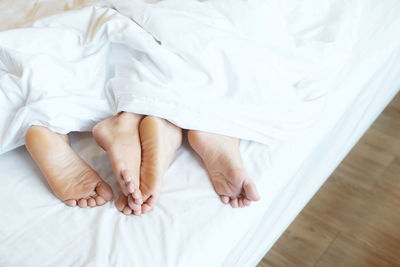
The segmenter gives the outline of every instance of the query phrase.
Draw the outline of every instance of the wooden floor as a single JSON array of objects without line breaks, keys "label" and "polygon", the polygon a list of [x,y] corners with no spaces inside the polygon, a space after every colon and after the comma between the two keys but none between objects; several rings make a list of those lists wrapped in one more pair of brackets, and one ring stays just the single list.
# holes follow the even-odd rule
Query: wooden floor
[{"label": "wooden floor", "polygon": [[259,264],[258,267],[275,266],[319,266],[324,267],[335,266],[400,266],[400,93],[399,93],[321,188]]}]

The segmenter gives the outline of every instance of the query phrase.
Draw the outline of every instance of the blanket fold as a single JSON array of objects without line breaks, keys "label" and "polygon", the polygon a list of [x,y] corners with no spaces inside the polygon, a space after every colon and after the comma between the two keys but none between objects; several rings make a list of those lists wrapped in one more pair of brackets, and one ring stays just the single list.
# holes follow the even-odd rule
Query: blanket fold
[{"label": "blanket fold", "polygon": [[[329,22],[333,26],[337,24],[336,32],[319,33],[300,38],[286,18],[284,6],[275,1],[233,1],[229,0],[209,1],[180,0],[142,1],[111,1],[93,4],[78,10],[64,11],[35,21],[30,27],[11,29],[0,33],[0,105],[2,109],[0,116],[0,154],[24,144],[25,131],[32,125],[42,125],[60,133],[75,131],[90,131],[95,123],[118,112],[123,111],[162,117],[185,129],[194,129],[237,137],[267,144],[292,137],[305,129],[318,119],[323,109],[327,88],[323,82],[310,79],[321,66],[328,48],[330,58],[336,55],[336,62],[345,60],[347,50],[341,45],[347,30],[339,26],[349,18],[342,15]],[[346,4],[336,10],[337,14],[347,9]],[[332,64],[331,75],[335,73],[337,64]],[[314,54],[310,53],[310,46],[314,47]]]}]

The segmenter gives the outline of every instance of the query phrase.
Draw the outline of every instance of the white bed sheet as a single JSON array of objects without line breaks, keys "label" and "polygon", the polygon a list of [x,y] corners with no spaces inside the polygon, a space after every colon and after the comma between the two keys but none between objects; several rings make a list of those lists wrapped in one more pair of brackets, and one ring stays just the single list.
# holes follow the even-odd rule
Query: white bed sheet
[{"label": "white bed sheet", "polygon": [[[260,189],[262,200],[248,208],[234,210],[221,204],[214,192],[200,161],[186,145],[179,149],[165,177],[160,202],[152,213],[138,217],[127,217],[120,214],[111,202],[97,209],[66,208],[51,192],[44,179],[24,148],[20,148],[0,156],[0,208],[1,212],[0,229],[0,266],[254,266],[280,235],[337,165],[356,141],[400,88],[400,43],[392,42],[395,31],[396,12],[391,13],[388,5],[383,5],[388,13],[368,11],[360,22],[360,26],[353,54],[334,83],[336,90],[332,91],[322,120],[306,134],[295,139],[269,147],[252,142],[242,141],[241,148],[246,166]],[[72,135],[73,146],[99,173],[118,192],[107,157],[86,132]]]}]

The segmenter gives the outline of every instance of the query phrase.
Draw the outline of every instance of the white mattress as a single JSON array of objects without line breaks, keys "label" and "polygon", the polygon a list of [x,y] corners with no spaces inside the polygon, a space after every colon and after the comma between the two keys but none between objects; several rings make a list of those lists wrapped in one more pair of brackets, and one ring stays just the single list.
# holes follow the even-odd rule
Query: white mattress
[{"label": "white mattress", "polygon": [[[329,95],[322,120],[306,133],[291,140],[268,147],[252,142],[242,141],[240,146],[247,169],[256,182],[262,196],[260,201],[245,209],[235,209],[222,205],[215,194],[199,159],[185,144],[176,154],[174,160],[165,177],[160,201],[152,212],[140,217],[124,216],[117,211],[112,202],[95,209],[68,208],[56,198],[25,149],[19,148],[0,156],[0,212],[0,266],[255,266],[304,206],[376,117],[397,92],[400,87],[400,41],[393,37],[400,25],[397,16],[400,5],[394,6],[395,1],[383,1],[377,7],[364,10],[360,21],[353,53],[332,85],[334,89]],[[88,133],[73,133],[72,138],[73,147],[112,185],[114,192],[119,192],[107,156],[94,142]]]}]

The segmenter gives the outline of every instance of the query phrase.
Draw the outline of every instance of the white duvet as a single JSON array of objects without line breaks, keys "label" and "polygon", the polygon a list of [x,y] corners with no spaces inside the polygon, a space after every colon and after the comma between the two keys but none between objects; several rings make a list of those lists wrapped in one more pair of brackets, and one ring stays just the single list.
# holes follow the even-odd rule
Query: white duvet
[{"label": "white duvet", "polygon": [[[40,171],[23,147],[0,155],[0,266],[95,266],[161,266],[170,267],[203,266],[253,266],[278,237],[342,157],[351,145],[344,141],[354,131],[360,135],[359,122],[364,129],[395,93],[399,84],[400,48],[400,2],[396,0],[369,0],[241,1],[165,1],[152,3],[130,2],[134,7],[121,2],[92,5],[89,0],[0,0],[0,115],[1,153],[23,144],[24,131],[31,124],[41,124],[60,132],[75,130],[89,130],[99,120],[123,109],[137,108],[136,112],[158,112],[183,127],[195,127],[261,141],[267,143],[293,136],[273,147],[246,141],[240,143],[245,166],[256,183],[262,199],[245,209],[233,209],[221,203],[214,191],[200,160],[185,142],[177,152],[166,174],[159,202],[151,213],[141,216],[125,216],[116,210],[113,201],[94,209],[68,208],[53,195]],[[71,135],[73,148],[110,184],[117,196],[119,187],[114,178],[107,155],[95,143],[89,133],[75,133]],[[235,48],[233,42],[226,44],[207,39],[207,34],[200,32],[193,36],[180,34],[189,21],[199,25],[213,22],[217,32],[245,37],[236,40],[246,48],[228,58],[222,56],[221,47]],[[276,59],[276,69],[266,65],[267,70],[284,76],[250,78],[264,54]],[[240,59],[246,61],[245,53],[254,57],[255,42],[265,49],[252,65],[228,64],[213,66],[208,60],[218,63],[233,63]],[[209,40],[210,50],[204,49],[202,57],[192,55],[188,43],[199,46],[204,45],[200,40]],[[256,83],[267,80],[286,84],[281,90]],[[247,120],[235,117],[227,111],[232,103],[238,106],[236,113],[247,115]],[[268,100],[271,106],[255,105],[268,95],[277,96],[276,101]],[[295,103],[292,117],[282,118],[290,101]],[[309,130],[297,137],[319,114],[322,118]],[[270,113],[249,113],[258,108],[267,111],[279,111],[276,118]],[[194,87],[172,87],[186,82]],[[251,92],[258,92],[260,99],[250,97]],[[259,86],[242,86],[245,81]],[[253,102],[249,110],[239,110]],[[197,83],[188,77],[198,77]],[[138,86],[123,87],[124,83]],[[197,90],[208,92],[202,96]],[[227,90],[228,81],[233,89]]]},{"label": "white duvet", "polygon": [[[319,12],[299,3],[260,0],[246,1],[223,0],[211,1],[177,0],[153,1],[137,1],[133,0],[91,4],[79,9],[74,2],[65,3],[64,9],[73,8],[68,11],[56,10],[62,6],[54,1],[33,1],[34,12],[43,18],[37,19],[28,13],[25,25],[18,25],[18,20],[12,22],[13,14],[1,18],[13,28],[0,32],[0,104],[2,111],[0,115],[0,154],[23,144],[24,134],[31,124],[46,126],[57,132],[90,131],[95,123],[118,112],[123,111],[162,117],[183,128],[207,131],[260,142],[266,144],[296,135],[315,121],[323,110],[324,96],[329,89],[326,77],[334,77],[338,66],[347,56],[349,36],[357,16],[347,1],[324,2],[314,1]],[[287,15],[294,12],[301,16],[310,16],[313,20],[300,23],[296,19],[288,20]],[[312,23],[321,25],[310,30],[306,28]],[[50,12],[45,10],[50,6],[56,7]],[[3,8],[9,7],[3,2]]]}]

